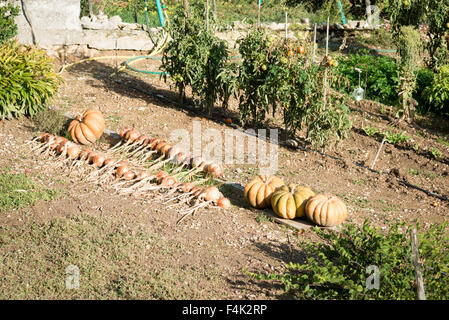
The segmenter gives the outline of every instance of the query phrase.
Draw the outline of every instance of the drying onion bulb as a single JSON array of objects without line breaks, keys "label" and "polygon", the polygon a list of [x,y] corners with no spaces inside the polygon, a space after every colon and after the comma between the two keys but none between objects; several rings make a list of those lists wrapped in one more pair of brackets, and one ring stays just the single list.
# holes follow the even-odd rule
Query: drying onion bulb
[{"label": "drying onion bulb", "polygon": [[187,182],[186,183],[182,183],[180,187],[180,189],[182,192],[187,193],[189,192],[195,187],[193,183]]},{"label": "drying onion bulb", "polygon": [[175,178],[170,176],[167,176],[163,178],[160,183],[163,186],[173,186],[177,182]]},{"label": "drying onion bulb", "polygon": [[75,144],[70,144],[67,148],[67,156],[72,159],[76,159],[79,155],[81,151],[81,149]]},{"label": "drying onion bulb", "polygon": [[104,164],[106,166],[113,165],[115,163],[115,159],[111,158],[107,158],[109,159],[105,159]]},{"label": "drying onion bulb", "polygon": [[167,142],[163,140],[161,141],[159,141],[156,146],[155,149],[156,151],[160,153],[161,148],[165,146],[166,144],[167,146]]},{"label": "drying onion bulb", "polygon": [[89,150],[91,149],[85,148],[79,153],[79,159],[83,161],[87,159],[89,156],[89,154],[93,151]]},{"label": "drying onion bulb", "polygon": [[130,180],[134,179],[136,175],[134,171],[128,171],[124,173],[122,177],[122,178],[126,180]]},{"label": "drying onion bulb", "polygon": [[165,144],[162,148],[161,146],[160,153],[163,155],[167,158],[167,156],[169,152],[173,147],[169,144]]},{"label": "drying onion bulb", "polygon": [[130,132],[130,129],[126,127],[122,129],[119,131],[119,134],[122,139],[123,137],[124,139],[124,137],[129,130]]},{"label": "drying onion bulb", "polygon": [[204,170],[211,174],[214,177],[218,177],[216,178],[223,176],[224,173],[223,170],[220,165],[219,165],[215,163],[211,163],[205,167]]},{"label": "drying onion bulb", "polygon": [[48,133],[42,133],[38,138],[38,139],[40,142],[44,142],[48,141],[50,134]]},{"label": "drying onion bulb", "polygon": [[156,138],[152,139],[149,143],[149,148],[152,150],[154,150],[157,145],[161,140],[159,138]]},{"label": "drying onion bulb", "polygon": [[123,160],[119,161],[116,165],[117,167],[123,165],[129,166],[129,161],[125,160]]},{"label": "drying onion bulb", "polygon": [[126,172],[130,171],[130,169],[129,165],[120,165],[116,170],[116,176],[117,178],[121,178]]},{"label": "drying onion bulb", "polygon": [[134,141],[139,144],[143,144],[144,142],[147,138],[147,136],[143,135],[141,135]]},{"label": "drying onion bulb", "polygon": [[126,132],[125,136],[125,140],[126,140],[132,143],[133,142],[137,139],[139,138],[140,134],[137,130],[133,129]]},{"label": "drying onion bulb", "polygon": [[214,186],[212,186],[205,189],[203,194],[206,201],[216,201],[222,197],[222,195],[218,188]]},{"label": "drying onion bulb", "polygon": [[139,171],[136,175],[136,180],[139,181],[144,179],[150,177],[150,175],[148,171]]},{"label": "drying onion bulb", "polygon": [[222,208],[227,208],[231,205],[230,200],[224,197],[221,198],[217,200],[217,205]]},{"label": "drying onion bulb", "polygon": [[198,170],[205,171],[205,168],[214,162],[210,161],[211,160],[204,160],[197,168]]},{"label": "drying onion bulb", "polygon": [[170,175],[165,171],[161,171],[157,173],[156,178],[158,184],[160,184],[163,178],[167,177],[168,176]]},{"label": "drying onion bulb", "polygon": [[96,153],[98,152],[92,151],[89,155],[87,159],[88,163],[89,164],[93,164],[93,158],[98,155],[100,154]]},{"label": "drying onion bulb", "polygon": [[93,157],[92,158],[92,164],[100,168],[101,167],[104,165],[105,161],[105,157],[99,154],[98,154]]}]

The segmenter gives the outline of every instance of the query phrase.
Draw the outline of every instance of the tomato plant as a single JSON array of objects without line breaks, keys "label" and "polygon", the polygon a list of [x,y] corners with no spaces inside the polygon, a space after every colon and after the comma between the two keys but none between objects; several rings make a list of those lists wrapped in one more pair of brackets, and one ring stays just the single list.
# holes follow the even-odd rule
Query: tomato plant
[{"label": "tomato plant", "polygon": [[[229,54],[227,48],[226,42],[216,37],[211,31],[206,28],[202,11],[193,7],[189,15],[185,18],[182,8],[178,8],[178,12],[174,15],[170,28],[170,34],[172,39],[168,44],[163,51],[162,66],[162,70],[166,71],[171,77],[179,91],[182,99],[185,97],[185,90],[186,86],[190,86],[194,97],[199,99],[204,109],[211,113],[214,103],[218,97],[228,97],[228,87],[221,82],[223,78],[218,76],[226,69]],[[164,78],[166,81],[166,74]]]},{"label": "tomato plant", "polygon": [[297,50],[302,44],[282,39],[276,39],[259,29],[254,29],[244,38],[240,40],[240,52],[243,60],[239,71],[241,93],[239,110],[243,121],[248,125],[251,121],[253,125],[263,120],[270,111],[275,116],[277,108],[281,108],[285,128],[288,136],[294,136],[298,130],[305,130],[306,140],[315,145],[323,146],[333,139],[339,141],[345,138],[351,125],[348,115],[349,111],[342,99],[336,99],[329,90],[326,99],[326,108],[324,108],[324,74],[326,69],[330,70],[334,64],[333,58],[329,57],[324,58],[325,63],[318,65],[311,63],[303,53],[303,50]]}]

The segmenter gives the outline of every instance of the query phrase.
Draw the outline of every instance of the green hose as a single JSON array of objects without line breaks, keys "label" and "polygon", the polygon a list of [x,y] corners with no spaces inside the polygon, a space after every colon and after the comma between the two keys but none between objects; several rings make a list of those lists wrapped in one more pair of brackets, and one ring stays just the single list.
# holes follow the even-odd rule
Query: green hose
[{"label": "green hose", "polygon": [[164,75],[168,75],[168,73],[164,72],[157,71],[153,71],[141,70],[133,67],[128,63],[130,63],[136,60],[145,59],[161,60],[161,58],[160,57],[148,56],[138,56],[127,60],[125,63],[126,67],[134,71],[147,74]]}]

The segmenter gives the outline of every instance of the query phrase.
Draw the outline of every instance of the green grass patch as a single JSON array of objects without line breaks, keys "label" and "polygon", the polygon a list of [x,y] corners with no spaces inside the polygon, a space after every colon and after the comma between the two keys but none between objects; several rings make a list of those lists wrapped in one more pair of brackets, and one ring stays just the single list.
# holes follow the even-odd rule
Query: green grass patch
[{"label": "green grass patch", "polygon": [[[148,228],[124,225],[122,221],[82,214],[66,218],[57,218],[41,223],[32,222],[18,227],[0,226],[0,259],[2,267],[0,271],[0,299],[196,299],[207,296],[214,296],[201,283],[200,279],[206,279],[214,287],[218,286],[217,282],[218,273],[213,267],[206,271],[187,266],[178,268],[169,262],[172,257],[183,253],[183,246],[179,243],[169,241],[158,235],[150,232]],[[75,266],[79,271],[79,289],[72,289],[66,286],[66,280],[71,278],[66,267]],[[76,285],[76,280],[68,283]]]},{"label": "green grass patch", "polygon": [[61,191],[44,188],[34,181],[27,175],[22,173],[18,174],[7,172],[9,171],[0,173],[0,212],[8,211],[13,209],[17,209],[35,204],[37,201],[44,200],[48,201],[57,198]]}]

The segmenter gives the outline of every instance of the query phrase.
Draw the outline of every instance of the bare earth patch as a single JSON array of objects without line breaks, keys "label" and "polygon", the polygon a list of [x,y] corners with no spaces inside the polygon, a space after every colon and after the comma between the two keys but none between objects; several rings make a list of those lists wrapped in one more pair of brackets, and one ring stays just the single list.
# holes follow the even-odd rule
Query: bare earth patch
[{"label": "bare earth patch", "polygon": [[[0,212],[0,260],[4,267],[0,271],[0,298],[38,299],[108,298],[117,299],[261,299],[284,298],[275,284],[252,280],[244,271],[269,272],[282,269],[285,263],[301,259],[300,241],[316,239],[312,230],[301,232],[273,223],[259,211],[249,208],[240,192],[229,188],[223,191],[233,204],[229,210],[203,209],[177,226],[178,213],[157,202],[112,194],[109,190],[83,181],[76,175],[70,175],[51,157],[35,155],[27,144],[36,133],[32,122],[27,119],[0,121],[0,165],[16,173],[25,173],[43,187],[60,190],[61,194],[53,200],[42,200],[31,206]],[[355,128],[350,137],[334,150],[324,150],[328,154],[345,159],[341,161],[312,152],[279,147],[279,176],[286,181],[307,185],[317,192],[326,192],[340,196],[348,206],[350,213],[347,223],[361,224],[366,218],[383,228],[389,221],[398,220],[412,222],[416,219],[424,224],[448,221],[449,203],[397,182],[396,177],[428,190],[449,197],[448,169],[449,147],[440,141],[447,138],[436,130],[403,128],[422,151],[437,147],[443,155],[435,160],[429,153],[415,151],[412,147],[386,144],[374,168],[388,174],[378,174],[352,164],[371,165],[380,142],[365,134],[362,129],[368,125],[384,130],[391,130],[376,105],[357,105],[352,117]],[[141,132],[169,140],[171,131],[180,128],[192,131],[193,120],[200,120],[202,116],[156,97],[119,85],[113,81],[114,60],[101,60],[74,65],[63,74],[66,82],[53,102],[58,109],[75,113],[89,107],[99,108],[104,113],[108,129],[117,130],[123,127],[134,127]],[[156,93],[176,101],[178,97],[172,88],[157,77],[125,72],[119,78],[144,91]],[[244,185],[258,173],[257,165],[225,165],[227,179]],[[212,118],[202,122],[203,129],[214,128],[223,132],[230,127],[222,122],[226,116],[236,116],[236,100],[228,110],[219,112]],[[65,289],[66,267],[72,264],[78,266],[81,274],[80,289],[75,291]],[[156,70],[158,61],[150,61],[135,66]]]}]

